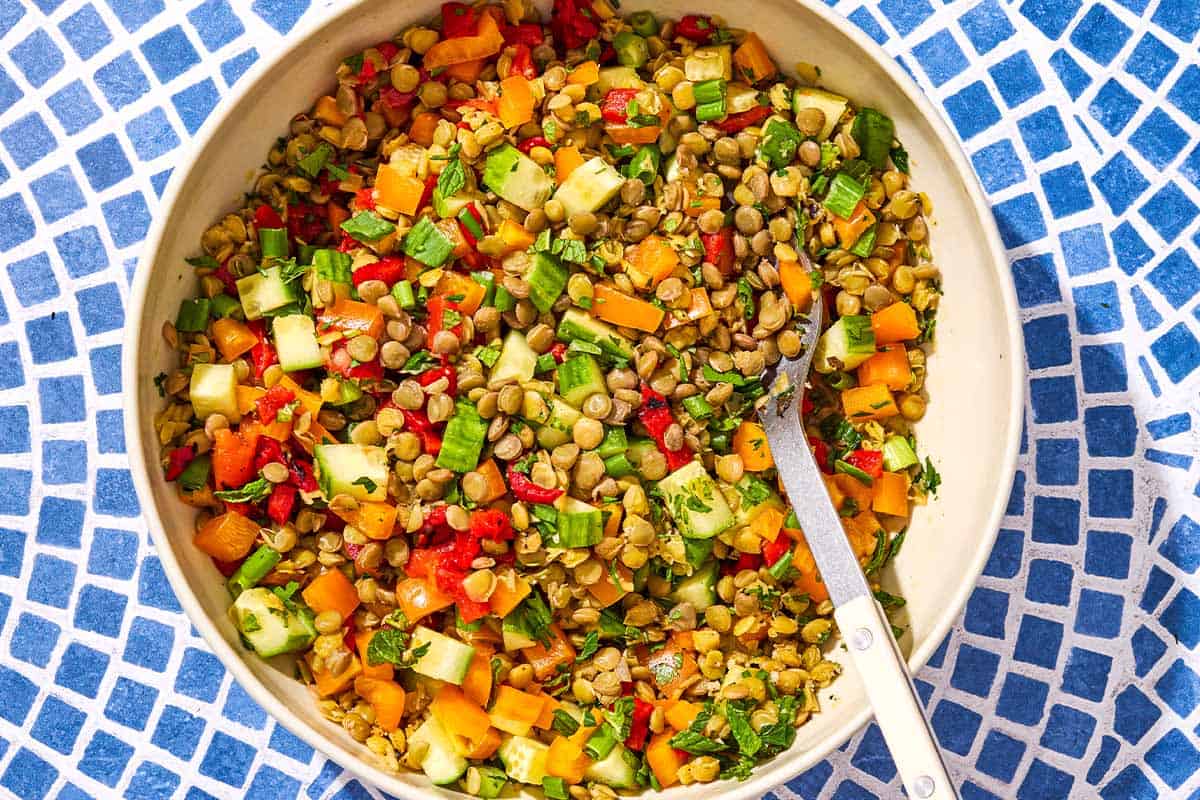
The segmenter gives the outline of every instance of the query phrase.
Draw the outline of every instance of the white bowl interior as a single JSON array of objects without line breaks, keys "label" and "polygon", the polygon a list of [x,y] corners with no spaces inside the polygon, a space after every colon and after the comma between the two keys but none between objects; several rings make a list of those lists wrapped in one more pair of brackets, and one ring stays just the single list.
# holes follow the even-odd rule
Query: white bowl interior
[{"label": "white bowl interior", "polygon": [[[722,14],[730,25],[756,30],[786,70],[800,60],[820,65],[826,87],[890,114],[911,157],[914,186],[928,193],[935,205],[931,239],[946,291],[927,383],[932,402],[918,432],[924,453],[931,454],[944,479],[938,500],[916,512],[905,546],[887,581],[907,598],[904,647],[914,668],[925,663],[960,611],[989,551],[1009,487],[1020,422],[1020,364],[1014,303],[1003,256],[988,212],[969,167],[950,134],[902,71],[849,24],[813,1],[773,0],[739,3],[717,0],[658,0],[652,8],[664,16],[703,11]],[[312,696],[285,665],[266,663],[245,652],[225,614],[229,602],[223,582],[205,555],[192,547],[193,514],[161,478],[152,418],[162,406],[151,377],[176,365],[160,334],[162,321],[173,317],[181,300],[194,292],[195,281],[183,258],[196,253],[201,232],[219,215],[235,207],[276,136],[284,132],[291,115],[330,89],[337,61],[411,22],[435,16],[437,0],[361,0],[321,25],[294,36],[273,63],[264,63],[214,115],[190,162],[178,170],[138,271],[138,291],[126,345],[127,424],[141,497],[168,574],[193,622],[255,700],[299,735],[389,793],[414,798],[431,788],[422,775],[387,775],[363,760],[368,752],[318,713]],[[750,781],[719,788],[742,798],[758,794],[819,761],[864,723],[869,711],[859,679],[849,670],[824,697],[824,710],[799,730],[794,749],[757,769]],[[680,800],[711,792],[713,787],[674,787],[667,793]],[[626,1],[626,12],[650,5]]]}]

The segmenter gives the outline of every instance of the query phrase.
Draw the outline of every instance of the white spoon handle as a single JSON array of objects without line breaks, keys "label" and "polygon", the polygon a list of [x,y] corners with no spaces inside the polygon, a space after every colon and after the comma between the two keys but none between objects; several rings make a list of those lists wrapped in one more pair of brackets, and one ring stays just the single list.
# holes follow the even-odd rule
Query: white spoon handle
[{"label": "white spoon handle", "polygon": [[918,800],[959,800],[948,773],[901,654],[898,649],[883,611],[872,596],[860,596],[836,608],[834,616],[868,694],[875,716],[909,797]]}]

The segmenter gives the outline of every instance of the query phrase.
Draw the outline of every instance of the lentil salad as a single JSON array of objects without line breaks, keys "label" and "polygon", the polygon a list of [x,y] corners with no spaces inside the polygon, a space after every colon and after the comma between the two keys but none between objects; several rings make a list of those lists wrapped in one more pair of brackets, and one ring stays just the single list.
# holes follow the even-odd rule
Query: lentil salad
[{"label": "lentil salad", "polygon": [[[776,476],[764,433],[754,420],[765,368],[800,349],[798,328],[816,291],[830,310],[802,406],[810,441],[863,568],[874,577],[901,547],[911,506],[937,489],[937,471],[918,461],[910,424],[924,416],[925,355],[941,290],[927,243],[928,199],[908,187],[907,158],[886,115],[819,88],[819,71],[801,63],[796,80],[782,73],[756,36],[708,15],[661,21],[645,11],[623,16],[605,1],[558,0],[547,25],[520,2],[443,5],[441,16],[342,61],[335,91],[292,120],[240,209],[206,230],[193,260],[201,289],[163,329],[181,367],[158,381],[169,402],[157,419],[165,473],[198,513],[194,541],[229,579],[232,618],[248,647],[266,659],[289,653],[325,713],[390,769],[421,769],[436,783],[495,798],[510,783],[535,785],[557,800],[746,776],[755,763],[785,750],[841,668],[825,656],[833,626],[829,598]],[[885,607],[904,601],[879,590]]]}]

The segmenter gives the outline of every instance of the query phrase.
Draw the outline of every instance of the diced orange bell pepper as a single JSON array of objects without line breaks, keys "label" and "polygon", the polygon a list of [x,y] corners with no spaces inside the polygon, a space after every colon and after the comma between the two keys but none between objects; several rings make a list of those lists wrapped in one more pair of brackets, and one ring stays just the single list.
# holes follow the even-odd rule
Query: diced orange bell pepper
[{"label": "diced orange bell pepper", "polygon": [[530,584],[526,579],[511,569],[507,569],[498,573],[495,588],[489,598],[489,605],[492,613],[501,618],[505,617],[515,609],[531,592]]},{"label": "diced orange bell pepper", "polygon": [[607,124],[604,131],[612,138],[613,142],[619,145],[641,145],[653,143],[657,140],[662,130],[661,125],[651,125],[639,127],[626,124]]},{"label": "diced orange bell pepper", "polygon": [[663,280],[671,275],[679,263],[678,254],[665,238],[652,234],[631,248],[626,272],[636,287],[644,290],[654,288]]},{"label": "diced orange bell pepper", "polygon": [[632,572],[622,564],[617,563],[615,567],[619,577],[621,586],[614,582],[609,570],[595,583],[588,585],[588,591],[602,607],[608,607],[616,603],[628,593],[626,586],[632,586]]},{"label": "diced orange bell pepper", "polygon": [[255,477],[254,462],[258,435],[253,433],[242,434],[227,428],[216,431],[212,454],[212,468],[215,485],[217,490],[240,487]]},{"label": "diced orange bell pepper", "polygon": [[360,603],[358,591],[341,570],[333,568],[325,571],[312,580],[302,591],[302,595],[307,605],[317,614],[330,610],[337,611],[343,620],[350,618]]},{"label": "diced orange bell pepper", "polygon": [[874,384],[870,385],[854,387],[843,391],[841,396],[844,415],[849,419],[856,421],[884,419],[898,414],[899,410],[888,387],[883,384]]},{"label": "diced orange bell pepper", "polygon": [[854,476],[842,473],[838,473],[826,478],[827,482],[831,482],[837,487],[838,493],[845,497],[851,497],[859,508],[869,508],[874,492],[873,487],[867,485]]},{"label": "diced orange bell pepper", "polygon": [[319,120],[326,123],[340,128],[348,122],[348,117],[339,109],[335,97],[326,95],[319,98],[314,109],[314,117]]},{"label": "diced orange bell pepper", "polygon": [[315,680],[315,686],[320,697],[324,698],[339,694],[347,690],[362,673],[362,665],[357,657],[352,656],[349,664],[343,672],[335,676],[325,669],[312,669],[312,673]]},{"label": "diced orange bell pepper", "polygon": [[872,314],[871,323],[877,346],[879,345],[915,339],[920,335],[920,328],[914,309],[907,302],[899,301]]},{"label": "diced orange bell pepper", "polygon": [[305,390],[290,376],[286,374],[280,379],[279,384],[293,393],[303,409],[311,414],[315,417],[320,412],[323,402],[319,394]]},{"label": "diced orange bell pepper", "polygon": [[590,60],[579,64],[567,75],[567,82],[571,84],[578,84],[587,86],[599,81],[599,65],[595,60]]},{"label": "diced orange bell pepper", "polygon": [[424,147],[428,147],[433,144],[434,133],[441,118],[439,114],[432,112],[422,112],[414,117],[409,129],[409,137],[411,141]]},{"label": "diced orange bell pepper", "polygon": [[831,220],[841,248],[851,248],[858,240],[875,222],[875,216],[867,207],[864,201],[860,201],[853,211],[848,219],[843,219],[835,214],[831,214]]},{"label": "diced orange bell pepper", "polygon": [[538,696],[519,690],[507,685],[500,685],[496,691],[496,698],[488,715],[491,724],[501,731],[520,736],[528,735],[534,724],[540,715],[543,705]]},{"label": "diced orange bell pepper", "polygon": [[253,433],[258,436],[264,436],[280,442],[288,441],[292,433],[293,425],[291,420],[276,421],[266,424],[256,421],[246,421],[240,427],[240,432],[244,435]]},{"label": "diced orange bell pepper", "polygon": [[908,496],[909,477],[904,473],[883,472],[875,481],[874,494],[871,507],[875,512],[899,516],[907,516],[909,512]]},{"label": "diced orange bell pepper", "polygon": [[531,88],[530,83],[525,77],[518,75],[511,75],[500,82],[500,92],[497,102],[498,115],[502,125],[507,129],[513,129],[528,122],[532,119],[535,103]]},{"label": "diced orange bell pepper", "polygon": [[376,723],[386,731],[393,731],[398,728],[404,712],[406,696],[405,690],[394,681],[363,676],[359,676],[354,682],[355,692],[370,704],[375,713]]},{"label": "diced orange bell pepper", "polygon": [[266,390],[260,387],[239,384],[235,387],[235,391],[239,412],[244,416],[249,414],[255,410],[257,400],[266,394]]},{"label": "diced orange bell pepper", "polygon": [[777,68],[758,35],[752,31],[746,35],[742,44],[733,53],[733,64],[738,67],[743,77],[750,83],[754,83],[772,78],[777,72]]},{"label": "diced orange bell pepper", "polygon": [[393,664],[386,662],[376,665],[371,665],[368,658],[368,650],[371,639],[378,633],[380,629],[358,631],[355,635],[355,643],[363,668],[363,676],[384,680],[392,680],[394,676],[394,668]]},{"label": "diced orange bell pepper", "polygon": [[424,190],[424,182],[415,176],[403,175],[389,164],[381,163],[377,170],[375,184],[375,199],[377,203],[405,215],[414,216],[419,209]]},{"label": "diced orange bell pepper", "polygon": [[382,311],[376,306],[363,302],[340,298],[333,306],[323,309],[317,316],[317,328],[319,334],[334,330],[349,332],[363,333],[377,339],[381,337],[385,326]]},{"label": "diced orange bell pepper", "polygon": [[682,700],[674,700],[664,702],[664,715],[668,725],[678,731],[687,729],[704,708],[701,704]]},{"label": "diced orange bell pepper", "polygon": [[627,327],[652,333],[657,330],[662,321],[665,311],[657,306],[629,295],[611,286],[600,284],[595,287],[590,314],[594,317],[618,326]]},{"label": "diced orange bell pepper", "polygon": [[488,491],[478,502],[486,504],[505,496],[508,489],[503,477],[494,459],[489,458],[478,466],[475,471],[484,477],[488,483]]},{"label": "diced orange bell pepper", "polygon": [[801,532],[797,530],[789,530],[788,533],[798,540],[793,551],[792,566],[798,573],[795,584],[800,591],[806,593],[812,603],[821,603],[829,598],[827,587],[820,578],[816,566],[815,559]]},{"label": "diced orange bell pepper", "polygon": [[698,673],[698,664],[693,654],[681,647],[678,641],[672,639],[667,645],[655,652],[648,655],[646,663],[655,677],[655,681],[661,694],[672,699],[678,699],[691,683],[690,678]]},{"label": "diced orange bell pepper", "polygon": [[573,146],[561,146],[555,152],[555,175],[557,183],[561,185],[574,170],[583,165],[584,159],[577,147]]},{"label": "diced orange bell pepper", "polygon": [[666,317],[666,329],[670,330],[699,320],[712,315],[714,311],[707,290],[702,287],[691,288],[691,301],[684,316],[677,316],[675,311]]},{"label": "diced orange bell pepper", "polygon": [[775,466],[765,432],[761,425],[748,421],[742,421],[735,433],[732,444],[734,450],[741,458],[745,469],[756,472],[765,470]]},{"label": "diced orange bell pepper", "polygon": [[560,735],[551,742],[546,761],[546,770],[548,775],[563,778],[567,783],[572,785],[581,783],[591,760],[584,754],[582,746],[571,739]]},{"label": "diced orange bell pepper", "polygon": [[394,531],[398,510],[396,506],[386,502],[366,501],[360,501],[355,511],[338,513],[340,517],[347,523],[358,529],[371,539],[376,540],[385,540],[391,538]]},{"label": "diced orange bell pepper", "polygon": [[397,602],[409,623],[414,623],[427,615],[451,606],[454,602],[452,598],[444,594],[425,579],[409,578],[397,584],[395,592]]},{"label": "diced orange bell pepper", "polygon": [[224,360],[230,362],[252,349],[258,342],[257,336],[243,323],[237,320],[229,318],[219,318],[212,323],[213,343],[220,352]]},{"label": "diced orange bell pepper", "polygon": [[692,199],[684,210],[685,214],[690,217],[698,217],[706,211],[711,210],[720,210],[721,202],[721,197],[714,195],[705,195],[697,197],[693,195]]},{"label": "diced orange bell pepper", "polygon": [[492,726],[489,716],[482,706],[470,698],[458,687],[451,684],[444,684],[438,689],[429,710],[447,732],[454,738],[457,746],[464,751],[474,750],[478,744],[484,740]]},{"label": "diced orange bell pepper", "polygon": [[550,627],[554,637],[549,648],[539,643],[523,649],[522,654],[529,663],[533,666],[535,675],[539,681],[545,681],[555,676],[559,665],[570,665],[574,660],[577,653],[559,626],[556,624]]},{"label": "diced orange bell pepper", "polygon": [[766,541],[773,542],[777,539],[782,527],[785,518],[783,512],[776,508],[768,506],[759,511],[751,520],[749,529],[761,539]]},{"label": "diced orange bell pepper", "polygon": [[211,519],[203,525],[193,538],[193,545],[208,555],[222,562],[235,562],[248,555],[257,538],[260,526],[239,513],[227,512]]},{"label": "diced orange bell pepper", "polygon": [[905,346],[900,343],[882,345],[877,353],[859,366],[857,372],[859,385],[882,384],[895,391],[900,391],[906,388],[912,379],[912,373]]},{"label": "diced orange bell pepper", "polygon": [[493,677],[491,666],[491,657],[493,653],[490,647],[475,643],[473,657],[462,685],[463,693],[470,699],[479,705],[486,707],[489,701],[492,689]]},{"label": "diced orange bell pepper", "polygon": [[543,706],[540,714],[538,718],[534,723],[534,727],[543,730],[549,730],[553,724],[554,712],[562,708],[562,704],[557,699],[542,691],[539,695],[543,702]]},{"label": "diced orange bell pepper", "polygon": [[646,761],[661,787],[665,789],[679,782],[678,772],[685,760],[669,742],[676,732],[672,730],[667,730],[653,735],[646,749]]},{"label": "diced orange bell pepper", "polygon": [[810,303],[812,298],[812,276],[804,270],[798,261],[790,260],[779,260],[778,269],[782,286],[793,308],[797,310],[806,310]]},{"label": "diced orange bell pepper", "polygon": [[461,296],[457,302],[459,312],[464,315],[472,315],[479,308],[486,294],[486,289],[481,283],[466,275],[449,271],[444,271],[435,288],[435,294],[441,296]]},{"label": "diced orange bell pepper", "polygon": [[525,250],[534,243],[535,237],[530,233],[519,223],[510,219],[506,219],[501,222],[497,232],[500,239],[504,246],[504,254]]},{"label": "diced orange bell pepper", "polygon": [[478,80],[487,59],[477,59],[447,66],[443,74],[450,79],[472,84]]}]

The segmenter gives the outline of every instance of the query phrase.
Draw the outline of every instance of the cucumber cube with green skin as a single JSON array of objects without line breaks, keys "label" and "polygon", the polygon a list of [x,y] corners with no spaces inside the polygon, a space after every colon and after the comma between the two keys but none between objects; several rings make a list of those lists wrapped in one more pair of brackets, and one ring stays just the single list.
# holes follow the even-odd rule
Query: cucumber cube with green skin
[{"label": "cucumber cube with green skin", "polygon": [[599,542],[603,537],[603,517],[600,509],[564,494],[555,504],[558,511],[557,523],[558,533],[558,546],[565,548],[589,547]]},{"label": "cucumber cube with green skin", "polygon": [[319,444],[314,447],[314,459],[318,482],[327,502],[339,494],[347,494],[360,501],[385,501],[387,497],[387,487],[390,473],[385,448],[378,446],[351,444]]},{"label": "cucumber cube with green skin", "polygon": [[503,739],[498,750],[498,754],[509,777],[516,782],[540,786],[545,776],[549,749],[547,745],[528,737],[512,735]]},{"label": "cucumber cube with green skin", "polygon": [[609,90],[621,88],[644,89],[645,83],[638,74],[637,70],[631,67],[623,66],[613,66],[600,69],[598,81],[596,85],[599,96],[603,97]]},{"label": "cucumber cube with green skin", "polygon": [[435,785],[448,785],[461,778],[468,768],[468,762],[458,751],[452,736],[434,716],[430,715],[409,737],[408,744],[411,749],[419,745],[425,745],[425,753],[420,764],[422,770]]},{"label": "cucumber cube with green skin", "polygon": [[507,144],[491,150],[486,160],[483,180],[485,185],[502,198],[527,211],[542,207],[554,191],[554,183],[544,170],[534,161],[511,145]]},{"label": "cucumber cube with green skin", "polygon": [[549,416],[537,431],[538,442],[542,447],[551,449],[571,440],[574,425],[582,416],[581,412],[567,403],[563,398],[553,397],[548,400],[549,410]]},{"label": "cucumber cube with green skin", "polygon": [[273,318],[272,324],[276,350],[281,368],[286,372],[290,372],[314,368],[324,364],[324,358],[316,337],[314,320],[308,315],[297,314]]},{"label": "cucumber cube with green skin", "polygon": [[536,253],[532,258],[532,266],[526,276],[529,287],[529,299],[538,310],[544,313],[549,312],[566,287],[570,272],[555,258],[545,253]]},{"label": "cucumber cube with green skin", "polygon": [[313,641],[317,634],[311,612],[305,607],[293,604],[291,609],[270,590],[264,587],[254,587],[241,592],[231,606],[230,614],[241,635],[260,657],[265,658],[306,649]]},{"label": "cucumber cube with green skin", "polygon": [[616,196],[624,182],[624,178],[611,164],[601,157],[597,156],[585,162],[573,171],[556,190],[554,198],[561,202],[568,218],[574,214],[598,211]]},{"label": "cucumber cube with green skin", "polygon": [[707,80],[722,79],[728,81],[732,79],[732,51],[730,45],[712,45],[697,48],[685,60],[684,69],[686,78],[694,83]]},{"label": "cucumber cube with green skin", "polygon": [[737,82],[728,84],[725,100],[727,113],[731,115],[749,111],[759,106],[759,91],[746,84]]},{"label": "cucumber cube with green skin", "polygon": [[682,579],[670,594],[670,599],[677,603],[688,602],[692,604],[697,612],[701,612],[717,602],[716,591],[716,584],[719,577],[716,560],[710,560],[688,577]]},{"label": "cucumber cube with green skin", "polygon": [[849,370],[857,367],[876,353],[875,337],[871,324],[870,317],[864,315],[842,316],[828,329],[819,338],[814,354],[813,366],[819,373],[828,374],[839,370]]},{"label": "cucumber cube with green skin", "polygon": [[919,463],[917,455],[907,440],[903,437],[896,435],[889,435],[885,440],[882,448],[884,469],[890,472],[897,472]]},{"label": "cucumber cube with green skin", "polygon": [[492,800],[498,797],[507,785],[508,781],[506,773],[500,768],[478,764],[471,767],[479,772],[479,788],[474,794],[484,800]]},{"label": "cucumber cube with green skin", "polygon": [[798,116],[805,109],[814,108],[820,110],[824,115],[824,124],[815,138],[819,141],[824,141],[828,139],[842,116],[845,112],[849,102],[846,98],[820,89],[808,87],[799,87],[793,93],[793,113]]},{"label": "cucumber cube with green skin", "polygon": [[428,649],[416,662],[411,669],[418,674],[456,685],[462,684],[474,655],[474,649],[468,645],[423,626],[417,626],[412,633],[411,646],[413,650],[428,644]]},{"label": "cucumber cube with green skin", "polygon": [[202,420],[214,414],[222,414],[231,422],[238,422],[241,417],[237,401],[236,388],[238,383],[235,368],[230,364],[197,363],[193,367],[189,388],[189,395],[196,417]]},{"label": "cucumber cube with green skin", "polygon": [[567,403],[577,408],[581,408],[585,400],[593,394],[608,394],[604,374],[594,358],[588,354],[578,354],[568,358],[556,367],[559,392]]},{"label": "cucumber cube with green skin", "polygon": [[538,355],[529,345],[525,335],[521,331],[510,330],[503,342],[500,354],[490,373],[489,384],[498,387],[512,380],[519,384],[531,381],[535,373]]},{"label": "cucumber cube with green skin", "polygon": [[586,781],[593,781],[604,784],[614,789],[632,789],[638,786],[636,774],[640,766],[637,756],[621,744],[616,744],[604,759],[594,762],[587,767],[584,777]]},{"label": "cucumber cube with green skin", "polygon": [[614,327],[578,309],[571,308],[564,312],[557,330],[557,337],[561,340],[568,342],[579,340],[600,347],[603,352],[610,357],[627,360],[632,360],[634,351],[632,343],[618,333]]},{"label": "cucumber cube with green skin", "polygon": [[765,481],[751,474],[745,474],[735,485],[736,494],[733,498],[735,519],[737,526],[746,526],[759,514],[770,507],[783,513],[788,508],[778,493]]},{"label": "cucumber cube with green skin", "polygon": [[664,496],[666,509],[674,521],[682,536],[689,538],[713,538],[733,526],[735,522],[734,515],[719,488],[700,462],[692,461],[669,474],[659,482],[658,487]]},{"label": "cucumber cube with green skin", "polygon": [[249,275],[238,280],[237,286],[245,317],[249,320],[259,319],[265,314],[298,301],[298,296],[293,284],[282,280],[281,268],[276,266]]}]

